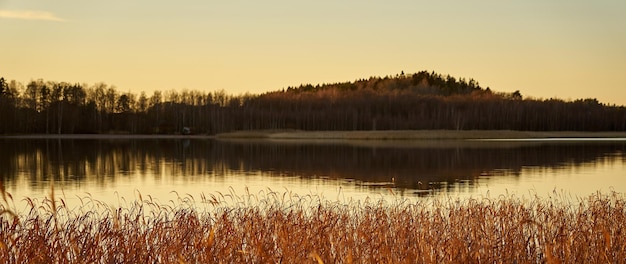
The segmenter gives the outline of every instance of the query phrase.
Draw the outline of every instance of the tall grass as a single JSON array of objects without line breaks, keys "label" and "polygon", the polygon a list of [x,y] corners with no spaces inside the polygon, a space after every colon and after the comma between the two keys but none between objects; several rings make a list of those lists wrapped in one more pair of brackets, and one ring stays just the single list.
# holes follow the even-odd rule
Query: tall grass
[{"label": "tall grass", "polygon": [[448,263],[622,263],[626,261],[626,223],[625,196],[616,192],[606,195],[598,193],[587,198],[573,201],[562,197],[525,199],[512,196],[493,198],[454,200],[431,199],[419,202],[397,201],[382,201],[332,202],[313,195],[300,196],[289,193],[268,192],[264,194],[215,194],[196,198],[186,195],[163,205],[142,197],[124,207],[109,206],[86,197],[78,208],[67,209],[63,199],[46,199],[40,202],[28,199],[30,210],[21,214],[14,212],[11,195],[2,191],[3,202],[0,208],[0,262],[5,263],[286,263]]}]

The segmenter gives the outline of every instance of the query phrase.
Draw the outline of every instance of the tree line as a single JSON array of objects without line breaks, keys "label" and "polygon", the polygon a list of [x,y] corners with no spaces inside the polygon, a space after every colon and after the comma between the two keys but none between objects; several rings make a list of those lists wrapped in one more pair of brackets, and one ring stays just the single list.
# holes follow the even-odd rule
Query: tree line
[{"label": "tree line", "polygon": [[25,85],[0,78],[0,134],[29,133],[52,134],[97,133],[168,134],[187,133],[212,134],[237,130],[279,129],[326,130],[369,130],[436,129],[471,130],[500,129],[542,131],[626,131],[626,110],[624,106],[606,105],[592,98],[575,100],[523,98],[520,92],[506,93],[495,92],[481,86],[474,79],[456,78],[431,72],[422,71],[417,73],[382,77],[373,77],[347,82],[314,85],[308,84],[256,95],[231,95],[223,91],[208,92],[184,90],[156,91],[151,94],[122,92],[115,87],[104,83],[86,84],[32,80]]}]

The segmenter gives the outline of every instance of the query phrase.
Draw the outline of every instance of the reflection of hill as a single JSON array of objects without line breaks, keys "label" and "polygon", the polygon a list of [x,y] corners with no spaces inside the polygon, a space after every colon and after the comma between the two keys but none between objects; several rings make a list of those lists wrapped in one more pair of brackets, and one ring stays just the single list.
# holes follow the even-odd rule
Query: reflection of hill
[{"label": "reflection of hill", "polygon": [[6,140],[0,141],[0,174],[8,185],[17,174],[27,175],[30,186],[44,189],[50,176],[69,185],[85,181],[105,185],[117,178],[151,174],[179,177],[200,177],[208,174],[227,175],[233,171],[249,172],[254,171],[277,175],[295,175],[303,177],[323,177],[354,180],[369,186],[378,186],[393,182],[399,189],[421,189],[440,188],[459,181],[471,183],[482,174],[496,174],[519,175],[523,167],[553,168],[558,169],[565,165],[576,166],[612,155],[622,155],[626,150],[626,142],[607,142],[529,143],[428,141],[398,148],[398,142],[382,142],[366,144],[351,142],[345,142],[332,144],[320,142],[299,143],[295,141],[280,143],[264,141],[241,141],[231,142],[203,140]]},{"label": "reflection of hill", "polygon": [[616,153],[623,153],[626,148],[626,142],[617,143],[551,143],[529,142],[525,143],[487,142],[455,142],[459,145],[452,145],[450,141],[442,141],[442,146],[430,141],[403,148],[379,146],[375,147],[365,147],[350,145],[339,145],[309,144],[305,145],[291,144],[278,145],[270,143],[227,143],[218,147],[230,150],[232,158],[245,165],[247,170],[275,171],[281,173],[291,173],[308,177],[318,176],[336,178],[348,178],[367,183],[390,183],[393,178],[396,188],[423,189],[444,187],[441,183],[451,183],[462,181],[472,182],[481,175],[499,175],[503,173],[510,175],[519,175],[523,167],[547,167],[557,169],[565,165],[576,166]]}]

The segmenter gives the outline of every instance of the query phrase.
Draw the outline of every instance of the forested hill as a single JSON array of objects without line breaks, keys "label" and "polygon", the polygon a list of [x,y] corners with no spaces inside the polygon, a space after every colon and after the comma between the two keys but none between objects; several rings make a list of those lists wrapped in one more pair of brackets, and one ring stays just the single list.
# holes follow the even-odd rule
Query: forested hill
[{"label": "forested hill", "polygon": [[458,94],[470,94],[474,92],[486,92],[490,89],[484,90],[474,78],[468,81],[464,78],[457,79],[449,75],[443,76],[434,72],[430,73],[425,71],[422,71],[411,75],[405,75],[404,72],[394,77],[387,76],[383,78],[377,77],[371,77],[368,79],[362,79],[351,82],[318,85],[314,86],[310,84],[287,88],[287,92],[320,92],[326,90],[334,90],[340,92],[362,90],[368,90],[380,92],[384,92],[403,91],[408,90],[412,93],[424,95],[437,95],[446,96]]},{"label": "forested hill", "polygon": [[36,133],[53,134],[91,133],[172,134],[187,132],[202,134],[210,134],[239,130],[276,129],[327,130],[393,130],[416,129],[491,130],[497,129],[547,131],[626,131],[626,108],[622,106],[607,106],[594,99],[565,100],[523,98],[521,92],[499,93],[482,87],[473,79],[456,78],[423,71],[413,74],[399,74],[395,76],[375,77],[348,82],[318,85],[303,85],[257,95],[230,95],[223,91],[213,92],[189,91],[156,91],[150,95],[121,92],[112,86],[102,83],[92,85],[34,80],[25,85],[0,78],[0,134]]}]

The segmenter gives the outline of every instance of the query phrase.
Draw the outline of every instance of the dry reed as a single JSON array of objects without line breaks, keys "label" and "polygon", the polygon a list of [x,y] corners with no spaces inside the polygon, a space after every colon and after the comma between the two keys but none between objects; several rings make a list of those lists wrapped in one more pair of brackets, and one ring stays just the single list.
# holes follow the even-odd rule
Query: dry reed
[{"label": "dry reed", "polygon": [[126,207],[111,207],[86,197],[79,208],[67,209],[63,199],[49,199],[39,202],[28,199],[30,211],[17,214],[12,207],[11,195],[2,191],[3,202],[0,208],[0,262],[5,263],[299,263],[305,261],[312,263],[622,263],[626,261],[626,212],[624,195],[614,192],[608,195],[599,194],[573,201],[563,198],[518,198],[514,196],[462,200],[384,201],[332,202],[313,195],[300,196],[289,193],[246,194],[238,196],[232,193],[202,196],[197,201],[190,194],[168,204],[159,204],[141,197]]}]

